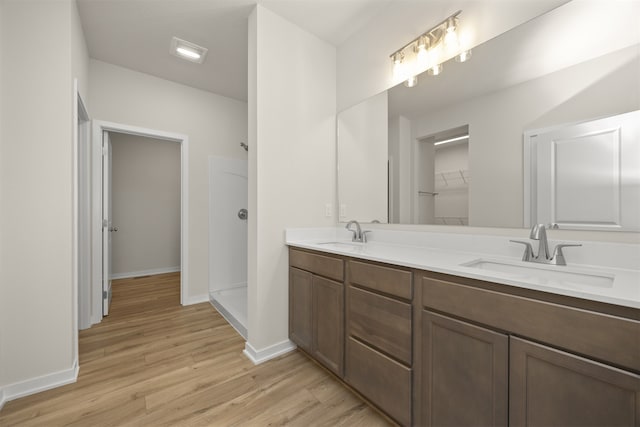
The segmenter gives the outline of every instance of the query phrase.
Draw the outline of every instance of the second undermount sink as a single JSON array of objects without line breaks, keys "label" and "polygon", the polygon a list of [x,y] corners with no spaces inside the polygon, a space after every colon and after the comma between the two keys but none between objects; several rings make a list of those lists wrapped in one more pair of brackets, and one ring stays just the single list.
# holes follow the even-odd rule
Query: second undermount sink
[{"label": "second undermount sink", "polygon": [[360,242],[338,241],[332,241],[330,242],[326,242],[318,243],[318,245],[334,247],[340,249],[350,249],[352,250],[359,249],[363,248],[365,244]]},{"label": "second undermount sink", "polygon": [[538,264],[522,262],[514,262],[483,259],[477,259],[472,261],[461,264],[461,266],[488,271],[500,273],[505,273],[519,279],[527,282],[545,285],[567,287],[577,289],[593,287],[607,288],[611,288],[614,282],[615,276],[606,273],[596,272],[567,267]]}]

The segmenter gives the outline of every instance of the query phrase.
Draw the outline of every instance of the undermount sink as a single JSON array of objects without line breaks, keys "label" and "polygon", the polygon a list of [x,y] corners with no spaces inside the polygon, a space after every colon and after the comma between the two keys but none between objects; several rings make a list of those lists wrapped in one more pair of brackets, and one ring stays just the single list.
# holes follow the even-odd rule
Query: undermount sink
[{"label": "undermount sink", "polygon": [[527,282],[545,285],[566,287],[577,289],[592,287],[611,288],[613,285],[615,276],[604,273],[585,271],[573,268],[521,262],[514,262],[483,259],[477,259],[466,263],[460,264],[462,266],[482,270],[500,273],[505,273],[519,279]]},{"label": "undermount sink", "polygon": [[318,245],[321,245],[332,246],[345,249],[350,248],[352,249],[361,248],[365,245],[363,244],[365,243],[357,242],[337,241],[334,241],[330,242],[326,242],[318,243]]}]

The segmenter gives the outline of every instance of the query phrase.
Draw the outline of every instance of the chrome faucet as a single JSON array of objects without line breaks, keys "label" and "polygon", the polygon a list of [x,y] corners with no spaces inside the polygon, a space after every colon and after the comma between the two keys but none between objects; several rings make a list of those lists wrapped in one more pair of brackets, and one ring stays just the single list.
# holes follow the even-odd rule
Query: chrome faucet
[{"label": "chrome faucet", "polygon": [[580,244],[557,244],[552,254],[550,254],[549,249],[545,225],[543,224],[537,224],[532,227],[530,234],[530,239],[539,241],[538,249],[538,253],[534,254],[532,246],[530,242],[515,240],[509,240],[512,242],[525,245],[525,251],[522,258],[523,261],[565,266],[566,262],[562,249],[566,247],[574,247],[583,246]]},{"label": "chrome faucet", "polygon": [[[360,224],[355,220],[351,220],[346,224],[345,228],[353,233],[352,240],[354,242],[359,242],[366,243],[367,239],[366,234],[372,230],[362,230]],[[355,225],[356,229],[355,230],[351,228],[351,225]]]}]

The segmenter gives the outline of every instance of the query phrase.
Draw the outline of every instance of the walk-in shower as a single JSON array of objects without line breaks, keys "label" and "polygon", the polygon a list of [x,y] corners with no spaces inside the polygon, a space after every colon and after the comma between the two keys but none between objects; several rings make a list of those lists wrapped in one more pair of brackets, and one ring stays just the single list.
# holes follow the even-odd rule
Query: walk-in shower
[{"label": "walk-in shower", "polygon": [[249,213],[247,209],[248,193],[247,170],[247,160],[209,157],[209,294],[211,303],[243,337],[247,339],[247,220]]}]

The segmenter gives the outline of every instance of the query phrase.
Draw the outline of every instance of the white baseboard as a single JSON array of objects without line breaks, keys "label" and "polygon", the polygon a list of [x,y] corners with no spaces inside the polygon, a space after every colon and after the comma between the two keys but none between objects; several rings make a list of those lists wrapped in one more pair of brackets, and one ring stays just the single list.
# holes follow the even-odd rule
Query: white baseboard
[{"label": "white baseboard", "polygon": [[185,300],[182,305],[185,306],[202,303],[205,302],[209,302],[209,296],[208,294],[204,294],[202,295],[198,295],[185,298]]},{"label": "white baseboard", "polygon": [[109,277],[113,280],[153,275],[169,273],[177,272],[181,271],[181,266],[171,267],[160,268],[145,270],[113,274]]},{"label": "white baseboard", "polygon": [[40,392],[65,385],[76,382],[78,377],[79,367],[76,362],[73,367],[67,370],[52,373],[5,386],[0,389],[0,410],[6,402],[22,397]]},{"label": "white baseboard", "polygon": [[296,349],[297,347],[291,340],[286,340],[260,350],[256,350],[249,342],[245,342],[245,347],[243,354],[248,358],[256,365],[260,364]]}]

